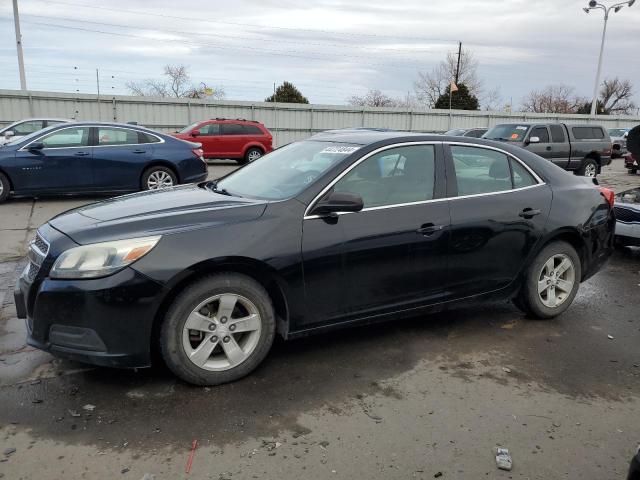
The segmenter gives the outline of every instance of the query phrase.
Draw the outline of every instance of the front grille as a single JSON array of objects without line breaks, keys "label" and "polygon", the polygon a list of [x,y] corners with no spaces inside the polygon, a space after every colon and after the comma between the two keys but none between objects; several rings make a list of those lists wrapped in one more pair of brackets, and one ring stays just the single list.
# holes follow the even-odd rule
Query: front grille
[{"label": "front grille", "polygon": [[39,271],[41,266],[49,251],[49,243],[43,238],[39,232],[37,232],[35,238],[30,242],[28,254],[29,264],[26,270],[25,276],[27,281],[31,283],[34,281]]},{"label": "front grille", "polygon": [[633,209],[623,208],[615,205],[614,209],[615,215],[617,220],[626,223],[640,222],[640,211],[632,210]]}]

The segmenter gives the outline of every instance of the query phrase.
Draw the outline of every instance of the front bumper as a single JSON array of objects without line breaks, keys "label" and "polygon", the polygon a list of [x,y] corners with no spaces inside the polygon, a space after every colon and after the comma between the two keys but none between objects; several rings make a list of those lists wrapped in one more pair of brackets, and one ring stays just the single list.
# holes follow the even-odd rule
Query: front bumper
[{"label": "front bumper", "polygon": [[618,221],[617,220],[615,234],[619,239],[623,240],[629,244],[635,243],[636,244],[640,244],[640,223],[629,223]]},{"label": "front bumper", "polygon": [[131,268],[126,268],[115,274],[105,278],[86,280],[53,280],[40,275],[32,282],[25,273],[19,279],[14,296],[18,318],[26,318],[28,334],[27,343],[32,346],[50,352],[55,356],[96,365],[129,368],[150,366],[150,342],[154,319],[164,291],[161,285]]}]

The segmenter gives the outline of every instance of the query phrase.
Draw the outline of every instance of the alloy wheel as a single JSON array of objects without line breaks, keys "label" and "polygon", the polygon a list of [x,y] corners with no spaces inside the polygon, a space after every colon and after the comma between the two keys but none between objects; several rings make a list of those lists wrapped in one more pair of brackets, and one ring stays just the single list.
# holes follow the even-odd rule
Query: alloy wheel
[{"label": "alloy wheel", "polygon": [[573,262],[570,257],[564,254],[555,254],[544,264],[538,277],[538,295],[540,300],[546,307],[553,308],[557,307],[564,303],[570,295],[573,289],[575,282],[575,268]]},{"label": "alloy wheel", "polygon": [[584,176],[587,177],[595,177],[597,174],[597,168],[594,164],[590,163],[585,166]]},{"label": "alloy wheel", "polygon": [[262,156],[261,152],[260,152],[256,150],[253,150],[249,152],[248,157],[248,161],[251,162],[252,162],[258,159]]},{"label": "alloy wheel", "polygon": [[147,185],[150,190],[165,188],[173,186],[173,180],[170,174],[166,172],[161,170],[157,170],[150,174],[147,180]]},{"label": "alloy wheel", "polygon": [[210,297],[199,304],[189,315],[183,327],[182,342],[184,350],[190,361],[200,368],[211,371],[223,371],[236,367],[250,357],[259,342],[262,326],[261,318],[258,309],[255,304],[243,296],[231,293],[225,293]]}]

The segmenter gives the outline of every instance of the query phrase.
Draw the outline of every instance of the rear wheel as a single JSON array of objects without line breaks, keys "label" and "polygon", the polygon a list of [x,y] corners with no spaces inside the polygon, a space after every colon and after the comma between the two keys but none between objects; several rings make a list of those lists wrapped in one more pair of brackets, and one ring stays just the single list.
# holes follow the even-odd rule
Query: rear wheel
[{"label": "rear wheel", "polygon": [[581,167],[577,171],[578,174],[587,177],[596,177],[598,173],[598,166],[597,162],[593,159],[589,158],[584,158]]},{"label": "rear wheel", "polygon": [[155,166],[149,168],[143,173],[141,185],[143,190],[153,190],[171,187],[177,184],[177,178],[174,172],[169,168],[161,166]]},{"label": "rear wheel", "polygon": [[4,202],[8,197],[10,193],[10,184],[7,176],[0,172],[0,202]]},{"label": "rear wheel", "polygon": [[519,294],[514,304],[526,313],[536,318],[545,319],[552,318],[564,312],[571,304],[577,293],[581,277],[581,264],[578,254],[569,243],[558,241],[545,246],[533,261],[525,275],[524,281]]},{"label": "rear wheel", "polygon": [[244,275],[233,273],[222,273],[206,277],[187,287],[175,300],[167,312],[161,329],[160,340],[161,352],[167,366],[179,377],[187,382],[199,385],[215,385],[237,380],[248,374],[262,362],[272,345],[275,333],[275,315],[271,301],[266,291],[258,282]]},{"label": "rear wheel", "polygon": [[246,163],[250,163],[260,158],[263,154],[262,150],[258,148],[250,148],[246,153],[244,158],[244,162]]}]

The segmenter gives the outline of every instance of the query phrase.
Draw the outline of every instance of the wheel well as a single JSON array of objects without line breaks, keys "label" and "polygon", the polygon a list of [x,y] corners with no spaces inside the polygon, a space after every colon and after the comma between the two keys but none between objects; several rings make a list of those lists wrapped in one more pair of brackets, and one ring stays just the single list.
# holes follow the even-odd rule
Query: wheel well
[{"label": "wheel well", "polygon": [[228,272],[240,273],[250,277],[262,285],[266,290],[272,300],[277,319],[276,330],[281,336],[285,336],[289,316],[286,298],[273,273],[269,271],[268,267],[255,261],[233,260],[219,261],[214,260],[203,262],[191,268],[189,273],[174,283],[158,307],[153,323],[151,341],[152,352],[157,347],[161,324],[169,307],[179,293],[188,285],[207,275],[215,273]]},{"label": "wheel well", "polygon": [[585,159],[591,159],[595,160],[598,165],[602,164],[601,163],[601,157],[599,153],[595,151],[592,151],[585,155]]},{"label": "wheel well", "polygon": [[265,150],[262,146],[258,145],[249,145],[245,150],[244,155],[246,155],[249,150],[253,149],[257,149],[261,151],[264,155]]},{"label": "wheel well", "polygon": [[15,189],[11,178],[4,170],[0,169],[0,173],[2,173],[7,179],[9,183],[10,189],[10,191]]},{"label": "wheel well", "polygon": [[554,232],[550,237],[547,237],[537,250],[540,251],[551,242],[558,241],[564,241],[572,245],[578,254],[583,267],[586,259],[585,243],[580,236],[578,232],[569,230]]},{"label": "wheel well", "polygon": [[150,162],[148,165],[146,165],[141,174],[139,181],[142,186],[142,180],[145,174],[150,168],[158,166],[166,167],[172,171],[178,180],[178,184],[181,181],[180,176],[175,166],[168,162],[158,160]]}]

